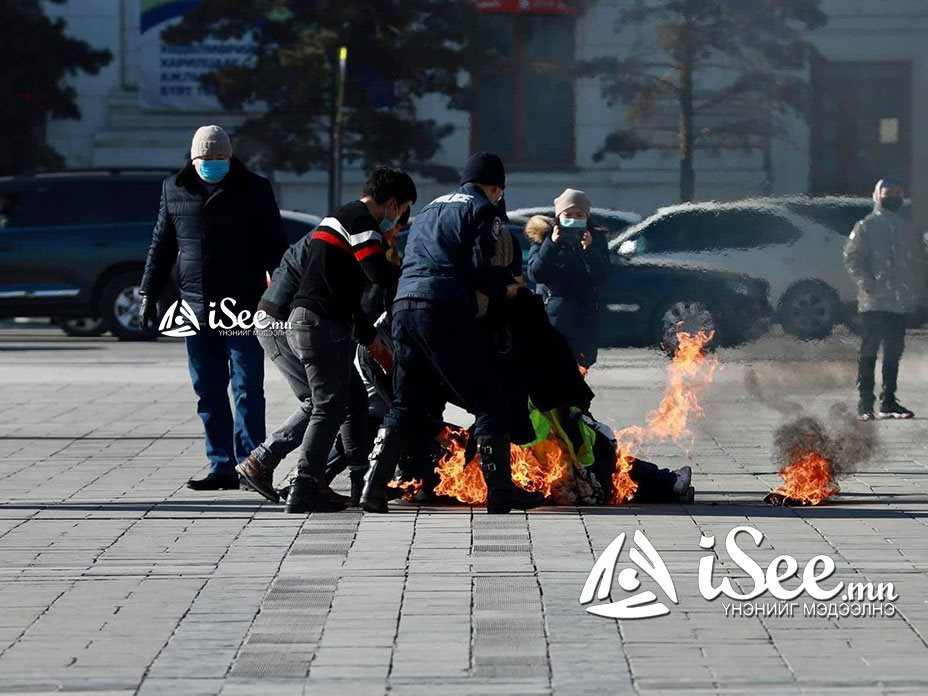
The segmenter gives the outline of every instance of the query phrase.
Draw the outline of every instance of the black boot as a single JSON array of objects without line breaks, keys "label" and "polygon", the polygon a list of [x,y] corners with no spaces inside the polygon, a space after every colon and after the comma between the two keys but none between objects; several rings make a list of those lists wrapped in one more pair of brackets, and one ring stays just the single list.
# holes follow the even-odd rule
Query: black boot
[{"label": "black boot", "polygon": [[510,445],[508,437],[477,436],[476,441],[477,458],[488,488],[487,509],[488,514],[507,514],[514,508],[525,510],[544,505],[545,499],[541,493],[531,493],[515,485],[511,477],[510,454]]},{"label": "black boot", "polygon": [[299,476],[294,481],[290,488],[286,504],[286,513],[332,512],[343,511],[347,506],[347,497],[340,501],[335,498],[330,488],[325,484],[310,478]]},{"label": "black boot", "polygon": [[366,467],[365,469],[351,470],[349,475],[350,481],[350,506],[355,507],[359,506],[365,482],[365,476],[368,470]]},{"label": "black boot", "polygon": [[381,427],[377,434],[370,457],[370,467],[368,471],[363,491],[360,498],[360,504],[363,510],[368,512],[385,513],[389,512],[387,488],[394,475],[405,445],[400,432],[396,428]]}]

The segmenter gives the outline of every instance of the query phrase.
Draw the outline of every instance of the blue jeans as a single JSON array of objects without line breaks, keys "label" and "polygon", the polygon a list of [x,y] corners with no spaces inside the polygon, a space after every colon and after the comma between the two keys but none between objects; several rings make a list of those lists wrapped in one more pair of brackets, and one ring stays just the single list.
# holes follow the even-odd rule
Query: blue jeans
[{"label": "blue jeans", "polygon": [[[244,459],[265,437],[264,354],[255,336],[223,336],[211,330],[202,330],[193,336],[186,338],[188,364],[194,391],[198,398],[197,411],[204,424],[207,456],[211,464],[211,472],[221,475],[234,475],[235,464]],[[234,422],[228,392],[231,383],[235,414]]]}]

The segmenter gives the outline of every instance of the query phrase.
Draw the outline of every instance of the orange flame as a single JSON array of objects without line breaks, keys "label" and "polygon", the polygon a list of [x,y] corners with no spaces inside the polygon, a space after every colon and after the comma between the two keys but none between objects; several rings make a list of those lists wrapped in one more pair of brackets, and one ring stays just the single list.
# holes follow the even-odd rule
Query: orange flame
[{"label": "orange flame", "polygon": [[834,478],[831,461],[817,452],[797,447],[791,451],[789,463],[779,471],[785,483],[773,492],[804,504],[816,505],[838,493],[840,488]]},{"label": "orange flame", "polygon": [[[693,335],[680,332],[679,344],[668,370],[669,380],[662,400],[658,407],[646,416],[646,427],[632,426],[615,432],[617,444],[616,469],[612,477],[613,489],[612,505],[632,500],[638,485],[629,475],[635,458],[645,443],[660,440],[678,441],[690,435],[689,420],[703,415],[697,395],[712,381],[718,362],[717,358],[706,354],[705,348],[713,334],[699,333]],[[539,492],[559,503],[559,486],[571,476],[572,462],[566,445],[552,435],[530,448],[512,445],[510,455],[513,481],[525,490]],[[486,502],[487,490],[480,468],[473,462],[465,462],[466,433],[463,429],[447,427],[437,436],[444,452],[436,468],[439,480],[434,492],[452,497],[470,505]]]},{"label": "orange flame", "polygon": [[[556,486],[568,476],[571,460],[566,445],[555,439],[545,439],[531,448],[510,445],[510,462],[512,477],[515,484],[530,492],[540,492],[547,497],[554,497],[557,501]],[[487,488],[478,465],[474,461],[464,462],[466,434],[462,429],[446,427],[438,437],[444,451],[435,470],[440,480],[435,489],[436,494],[451,496],[465,503],[474,504],[487,502]]]},{"label": "orange flame", "polygon": [[443,449],[443,453],[435,470],[439,477],[439,482],[434,489],[436,494],[449,496],[467,504],[484,503],[487,498],[487,488],[480,469],[475,463],[465,462],[465,450],[466,434],[463,429],[447,427],[438,435],[438,440]]},{"label": "orange flame", "polygon": [[702,390],[712,382],[718,363],[717,356],[707,354],[705,347],[713,339],[713,333],[699,332],[695,334],[680,331],[677,335],[678,345],[668,369],[668,382],[661,402],[655,409],[647,414],[645,427],[631,426],[614,433],[617,443],[616,471],[613,475],[613,504],[619,504],[632,500],[638,484],[630,478],[630,471],[635,458],[645,443],[657,441],[672,441],[678,443],[684,438],[691,436],[689,422],[704,415],[698,399]]},{"label": "orange flame", "polygon": [[401,490],[403,500],[412,501],[423,487],[423,483],[422,479],[404,480],[393,479],[387,485],[392,488],[396,488]]}]

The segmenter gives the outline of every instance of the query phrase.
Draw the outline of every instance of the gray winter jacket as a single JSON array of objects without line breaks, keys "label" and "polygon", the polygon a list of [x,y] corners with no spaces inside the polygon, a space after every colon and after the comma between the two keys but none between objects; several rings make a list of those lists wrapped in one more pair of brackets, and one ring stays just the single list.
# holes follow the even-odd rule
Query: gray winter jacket
[{"label": "gray winter jacket", "polygon": [[299,288],[301,277],[308,253],[308,246],[313,234],[307,234],[288,248],[284,253],[278,266],[271,276],[271,281],[257,306],[275,319],[284,320],[288,318],[291,308],[291,304]]},{"label": "gray winter jacket", "polygon": [[873,212],[855,225],[844,250],[845,267],[858,288],[858,312],[877,311],[907,314],[925,305],[928,266],[924,241],[910,220],[903,214],[883,210],[878,205]]}]

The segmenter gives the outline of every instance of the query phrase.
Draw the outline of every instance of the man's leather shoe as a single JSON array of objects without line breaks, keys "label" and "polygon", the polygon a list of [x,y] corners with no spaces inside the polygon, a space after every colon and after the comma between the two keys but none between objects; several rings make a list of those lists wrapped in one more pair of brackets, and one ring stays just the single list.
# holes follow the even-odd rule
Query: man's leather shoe
[{"label": "man's leather shoe", "polygon": [[253,456],[249,455],[246,459],[235,467],[236,471],[246,483],[250,489],[259,494],[271,502],[276,503],[280,502],[280,497],[273,485],[273,470],[265,467]]},{"label": "man's leather shoe", "polygon": [[218,474],[211,471],[208,475],[201,479],[190,479],[186,484],[189,489],[200,491],[227,490],[239,490],[239,478],[237,474],[225,475]]}]

